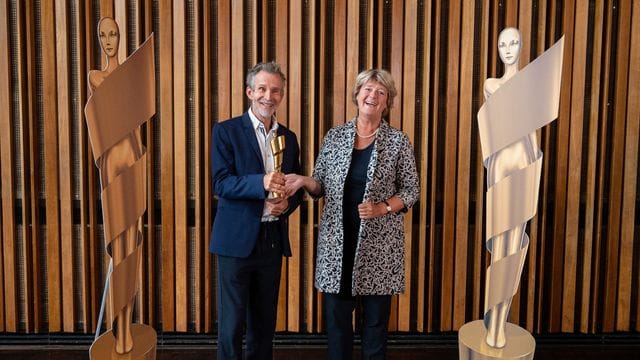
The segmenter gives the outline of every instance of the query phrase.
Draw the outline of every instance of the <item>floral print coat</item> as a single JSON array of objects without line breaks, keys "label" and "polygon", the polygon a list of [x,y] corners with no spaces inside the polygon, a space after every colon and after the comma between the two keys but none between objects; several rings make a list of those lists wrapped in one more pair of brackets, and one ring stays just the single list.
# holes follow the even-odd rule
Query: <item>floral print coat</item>
[{"label": "floral print coat", "polygon": [[[349,168],[356,134],[355,130],[356,118],[330,130],[325,137],[314,168],[313,177],[321,185],[322,193],[318,196],[324,196],[325,202],[320,224],[315,277],[315,285],[321,292],[338,293],[340,289],[340,284],[344,234],[343,233],[343,190]],[[378,218],[362,220],[360,228],[354,263],[352,289],[353,295],[386,295],[402,293],[405,287],[405,256],[403,212],[387,214]],[[382,121],[374,145],[367,171],[367,179],[363,201],[380,202],[395,195],[401,198],[406,208],[413,206],[419,196],[419,183],[413,151],[408,136],[401,131],[391,127],[386,121]]]}]

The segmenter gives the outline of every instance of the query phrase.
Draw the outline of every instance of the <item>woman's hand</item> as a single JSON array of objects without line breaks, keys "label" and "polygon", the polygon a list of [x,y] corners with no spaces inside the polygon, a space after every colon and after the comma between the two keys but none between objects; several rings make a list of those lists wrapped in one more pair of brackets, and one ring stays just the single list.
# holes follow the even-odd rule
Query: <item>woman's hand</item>
[{"label": "woman's hand", "polygon": [[371,219],[382,216],[388,214],[384,203],[365,202],[358,205],[358,209],[359,215],[361,219]]},{"label": "woman's hand", "polygon": [[305,176],[300,175],[291,173],[293,174],[286,174],[285,179],[286,177],[285,186],[285,194],[287,197],[291,196],[297,192],[300,188],[304,186]]},{"label": "woman's hand", "polygon": [[320,185],[314,178],[306,176],[295,174],[288,174],[284,177],[286,178],[285,185],[285,192],[286,196],[291,196],[297,192],[300,188],[304,188],[308,193],[314,196],[318,196],[322,190]]}]

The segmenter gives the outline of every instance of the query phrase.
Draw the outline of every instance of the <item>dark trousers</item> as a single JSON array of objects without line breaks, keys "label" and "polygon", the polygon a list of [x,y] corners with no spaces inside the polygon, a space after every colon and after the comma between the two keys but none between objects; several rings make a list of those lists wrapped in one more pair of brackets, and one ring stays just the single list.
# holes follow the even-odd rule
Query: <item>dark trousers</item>
[{"label": "dark trousers", "polygon": [[217,359],[242,359],[242,336],[243,328],[246,324],[246,359],[272,359],[272,341],[275,329],[277,317],[277,307],[282,260],[281,239],[279,232],[274,223],[263,223],[258,241],[250,256],[246,258],[231,257],[218,255],[218,296],[217,300],[218,312],[218,338]]},{"label": "dark trousers", "polygon": [[[353,338],[352,315],[357,305],[357,298],[324,293],[324,303],[328,342],[328,360],[352,359],[353,345]],[[362,307],[362,359],[385,359],[388,323],[389,319],[391,299],[391,295],[365,295],[359,297]]]}]

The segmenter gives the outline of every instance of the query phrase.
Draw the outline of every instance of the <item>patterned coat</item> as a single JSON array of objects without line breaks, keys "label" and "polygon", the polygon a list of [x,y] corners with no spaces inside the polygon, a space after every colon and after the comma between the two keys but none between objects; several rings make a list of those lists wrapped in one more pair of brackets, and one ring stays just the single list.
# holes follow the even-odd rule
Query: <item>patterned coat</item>
[{"label": "patterned coat", "polygon": [[[325,196],[325,203],[320,223],[315,279],[315,285],[320,291],[330,293],[339,293],[340,287],[343,241],[343,195],[344,185],[350,165],[355,136],[355,118],[353,120],[331,129],[326,135],[316,162],[313,178],[320,183],[322,190],[320,196]],[[362,220],[360,228],[354,263],[352,290],[353,295],[384,295],[402,293],[405,287],[404,270],[405,265],[404,224],[402,213],[390,213],[377,218]],[[411,207],[419,197],[419,183],[412,146],[406,134],[390,126],[385,120],[381,122],[367,171],[367,179],[363,201],[381,202],[395,195],[402,199],[406,207]]]}]

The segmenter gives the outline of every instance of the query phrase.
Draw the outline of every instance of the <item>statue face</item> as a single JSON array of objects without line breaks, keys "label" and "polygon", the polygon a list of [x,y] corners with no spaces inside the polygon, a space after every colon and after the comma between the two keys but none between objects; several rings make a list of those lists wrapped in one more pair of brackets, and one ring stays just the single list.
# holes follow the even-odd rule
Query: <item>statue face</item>
[{"label": "statue face", "polygon": [[98,28],[98,31],[100,43],[102,49],[108,57],[113,57],[117,54],[119,43],[119,31],[117,23],[113,19],[109,18],[105,18],[100,21]]},{"label": "statue face", "polygon": [[510,65],[514,64],[518,61],[521,49],[521,38],[520,34],[518,30],[514,28],[505,28],[500,34],[498,40],[498,49],[500,57],[502,61],[505,65]]}]

